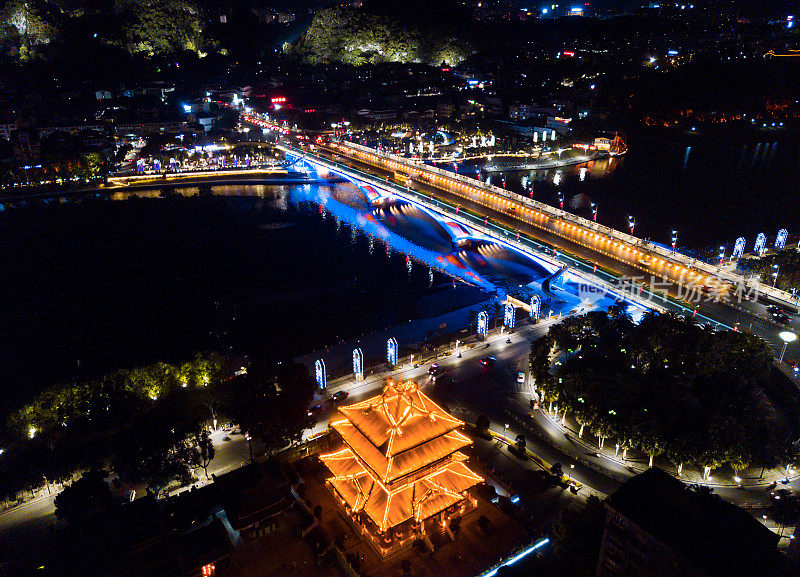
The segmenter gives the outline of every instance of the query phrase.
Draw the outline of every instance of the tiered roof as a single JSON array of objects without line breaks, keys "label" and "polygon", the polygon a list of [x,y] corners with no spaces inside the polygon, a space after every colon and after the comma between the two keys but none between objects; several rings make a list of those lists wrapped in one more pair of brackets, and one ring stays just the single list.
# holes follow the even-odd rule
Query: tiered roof
[{"label": "tiered roof", "polygon": [[471,440],[456,429],[464,424],[440,408],[412,382],[397,384],[390,381],[380,395],[338,410],[346,418],[330,423],[341,436],[346,446],[339,451],[321,457],[334,476],[329,479],[339,494],[354,511],[363,510],[382,531],[413,517],[419,522],[464,499],[464,491],[483,480],[465,465],[466,456],[458,450],[471,444]]}]

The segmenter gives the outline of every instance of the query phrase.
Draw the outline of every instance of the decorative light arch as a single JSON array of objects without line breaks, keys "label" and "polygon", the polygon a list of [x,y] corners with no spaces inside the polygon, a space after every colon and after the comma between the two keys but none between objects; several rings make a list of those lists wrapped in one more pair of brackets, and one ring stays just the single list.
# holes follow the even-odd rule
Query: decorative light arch
[{"label": "decorative light arch", "polygon": [[355,348],[352,355],[353,361],[353,372],[357,381],[361,381],[364,377],[363,358],[363,351],[359,348]]},{"label": "decorative light arch", "polygon": [[775,248],[779,250],[784,249],[785,245],[788,235],[787,229],[782,229],[778,232],[775,243]]},{"label": "decorative light arch", "polygon": [[739,237],[735,242],[734,248],[731,257],[732,261],[742,257],[744,251],[746,242],[744,237]]},{"label": "decorative light arch", "polygon": [[541,298],[537,295],[532,295],[530,303],[530,318],[537,320],[540,318],[541,308]]},{"label": "decorative light arch", "polygon": [[319,388],[324,390],[327,386],[327,377],[325,364],[322,359],[317,359],[314,364],[315,370],[315,376],[316,382]]},{"label": "decorative light arch", "polygon": [[759,233],[757,237],[756,242],[754,247],[754,251],[758,256],[762,256],[766,250],[766,237],[764,233]]},{"label": "decorative light arch", "polygon": [[392,337],[387,340],[387,361],[390,365],[395,366],[397,365],[398,353],[398,344],[395,338]]},{"label": "decorative light arch", "polygon": [[515,307],[510,303],[506,303],[504,310],[504,325],[509,329],[513,329],[515,322]]},{"label": "decorative light arch", "polygon": [[477,324],[477,328],[478,336],[485,339],[487,337],[488,329],[488,316],[486,311],[480,311],[478,315]]}]

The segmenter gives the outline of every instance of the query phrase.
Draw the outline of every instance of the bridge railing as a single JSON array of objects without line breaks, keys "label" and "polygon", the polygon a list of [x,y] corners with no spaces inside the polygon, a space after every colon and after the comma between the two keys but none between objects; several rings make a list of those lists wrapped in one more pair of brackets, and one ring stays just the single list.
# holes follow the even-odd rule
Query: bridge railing
[{"label": "bridge railing", "polygon": [[475,188],[481,189],[509,200],[523,204],[554,219],[571,224],[644,250],[664,260],[680,263],[688,268],[693,268],[718,279],[741,287],[757,294],[764,294],[777,301],[790,305],[798,306],[798,299],[792,297],[790,293],[774,288],[731,271],[727,271],[721,268],[623,232],[541,202],[518,195],[503,188],[432,166],[410,162],[409,159],[393,154],[383,152],[349,141],[338,141],[341,145],[381,159],[393,161],[419,173],[426,172]]}]

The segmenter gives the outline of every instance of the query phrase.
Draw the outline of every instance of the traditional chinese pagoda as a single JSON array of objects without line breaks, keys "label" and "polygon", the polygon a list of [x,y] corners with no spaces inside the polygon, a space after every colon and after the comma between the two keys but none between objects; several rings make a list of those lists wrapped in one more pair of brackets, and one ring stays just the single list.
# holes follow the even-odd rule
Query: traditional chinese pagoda
[{"label": "traditional chinese pagoda", "polygon": [[425,532],[424,521],[438,514],[443,525],[449,515],[459,513],[476,502],[467,495],[467,490],[484,480],[465,465],[466,457],[460,450],[471,444],[471,440],[458,430],[464,423],[446,412],[420,391],[414,382],[396,383],[389,381],[380,395],[339,409],[343,419],[332,421],[331,426],[341,436],[344,448],[320,457],[333,475],[327,481],[344,506],[375,540],[385,553],[401,541]]}]

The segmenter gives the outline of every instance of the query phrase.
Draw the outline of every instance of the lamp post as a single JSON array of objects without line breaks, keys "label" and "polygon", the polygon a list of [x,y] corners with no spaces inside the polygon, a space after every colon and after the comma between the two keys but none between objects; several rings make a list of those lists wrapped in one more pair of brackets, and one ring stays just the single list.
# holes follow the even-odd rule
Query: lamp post
[{"label": "lamp post", "polygon": [[628,216],[628,222],[631,236],[632,235],[634,234],[635,222],[635,218],[631,215]]},{"label": "lamp post", "polygon": [[772,265],[774,270],[772,274],[773,278],[773,287],[776,287],[776,284],[779,271],[779,264],[775,263],[777,264]]},{"label": "lamp post", "polygon": [[676,230],[672,230],[671,243],[672,241],[672,249],[674,253],[676,249],[678,231]]},{"label": "lamp post", "polygon": [[597,214],[598,210],[597,208],[597,204],[593,202],[590,203],[591,207],[593,221],[597,222]]},{"label": "lamp post", "polygon": [[780,338],[784,343],[781,355],[779,359],[779,363],[783,362],[784,355],[788,344],[797,340],[797,334],[791,331],[783,331],[778,334]]},{"label": "lamp post", "polygon": [[720,250],[719,257],[719,266],[721,267],[724,261],[725,247],[720,245],[719,250]]}]

